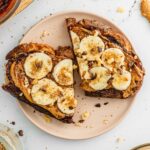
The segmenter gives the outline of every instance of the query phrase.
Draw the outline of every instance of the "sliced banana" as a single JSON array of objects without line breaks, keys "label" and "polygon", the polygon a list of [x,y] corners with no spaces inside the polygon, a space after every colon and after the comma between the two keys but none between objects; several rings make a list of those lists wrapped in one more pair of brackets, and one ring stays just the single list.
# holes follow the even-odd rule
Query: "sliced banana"
[{"label": "sliced banana", "polygon": [[54,67],[53,76],[56,82],[60,84],[61,85],[66,85],[64,86],[72,85],[73,83],[73,63],[71,59],[65,59],[61,61]]},{"label": "sliced banana", "polygon": [[51,57],[44,53],[33,53],[29,55],[26,59],[24,65],[25,72],[27,76],[33,79],[40,79],[46,76],[52,69],[52,61]]},{"label": "sliced banana", "polygon": [[132,76],[131,78],[131,73],[127,71],[124,70],[122,73],[122,74],[117,73],[113,75],[113,79],[112,84],[115,89],[120,90],[120,91],[125,90],[130,86],[131,80]]},{"label": "sliced banana", "polygon": [[33,85],[32,89],[31,90],[31,94],[33,101],[40,105],[54,105],[55,102],[63,97],[63,92],[62,88],[58,86],[55,82],[49,79],[45,78],[40,80],[36,83],[38,84]]},{"label": "sliced banana", "polygon": [[75,113],[75,109],[77,105],[77,100],[76,99],[72,97],[69,97],[65,99],[58,100],[57,105],[61,112],[62,112],[68,115],[71,115]]},{"label": "sliced banana", "polygon": [[62,112],[68,115],[73,115],[75,111],[75,109],[77,105],[77,101],[74,97],[74,92],[73,88],[67,88],[65,89],[64,90],[64,97],[62,99],[58,100],[57,105],[61,112]]},{"label": "sliced banana", "polygon": [[102,61],[103,65],[112,71],[114,68],[117,68],[124,64],[125,56],[124,54],[120,49],[116,48],[110,48],[106,50],[102,53]]},{"label": "sliced banana", "polygon": [[104,43],[100,37],[98,36],[91,36],[90,34],[90,36],[83,38],[80,44],[80,50],[83,55],[84,52],[85,57],[86,55],[87,60],[91,61],[95,61],[95,60],[99,62],[101,54],[101,53],[104,49],[105,47]]},{"label": "sliced banana", "polygon": [[75,96],[74,92],[74,88],[72,87],[68,88],[64,88],[63,91],[64,91],[63,94],[64,92],[64,97],[74,97]]},{"label": "sliced banana", "polygon": [[88,79],[91,79],[91,74],[90,76],[88,62],[87,61],[82,59],[83,58],[77,58],[77,59],[79,66],[79,71],[81,78],[82,79],[86,79],[84,80]]},{"label": "sliced banana", "polygon": [[108,69],[107,69],[103,67],[95,67],[90,70],[90,71],[94,78],[94,79],[90,81],[89,86],[93,88],[95,90],[101,90],[105,89],[108,85],[108,81],[111,77],[111,75]]},{"label": "sliced banana", "polygon": [[80,45],[80,38],[79,37],[75,32],[71,31],[70,32],[70,33],[72,41],[73,47],[74,47],[74,51],[77,51],[75,50],[79,49]]}]

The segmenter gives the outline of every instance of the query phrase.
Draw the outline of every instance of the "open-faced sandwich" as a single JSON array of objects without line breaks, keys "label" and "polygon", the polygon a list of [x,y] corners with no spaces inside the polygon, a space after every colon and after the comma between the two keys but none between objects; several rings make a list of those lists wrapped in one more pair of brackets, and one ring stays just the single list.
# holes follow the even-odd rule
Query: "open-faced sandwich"
[{"label": "open-faced sandwich", "polygon": [[86,20],[85,19],[78,21],[74,18],[66,19],[67,26],[72,43],[73,50],[69,47],[60,47],[56,50],[49,46],[44,44],[31,43],[27,44],[21,44],[8,53],[6,57],[7,62],[6,67],[6,76],[7,80],[3,87],[3,89],[7,91],[22,101],[26,103],[43,113],[54,117],[57,119],[67,123],[73,122],[72,118],[75,112],[75,109],[77,105],[77,101],[74,97],[74,91],[73,86],[74,82],[73,75],[73,62],[75,57],[78,66],[78,70],[81,78],[81,87],[87,96],[93,96],[113,98],[127,98],[134,95],[141,87],[144,75],[144,70],[141,62],[138,56],[137,56],[128,40],[121,34],[116,32],[116,31],[105,25],[98,24],[96,21]]},{"label": "open-faced sandwich", "polygon": [[114,98],[127,98],[135,94],[141,86],[143,81],[144,71],[141,61],[132,48],[131,44],[129,42],[122,34],[116,33],[116,31],[105,25],[98,24],[95,20],[88,20],[84,19],[77,22],[75,18],[67,18],[66,20],[67,26],[71,39],[75,56],[79,67],[80,76],[82,80],[81,87],[85,92],[86,95],[90,96],[94,96]]},{"label": "open-faced sandwich", "polygon": [[17,99],[26,103],[33,107],[37,110],[45,114],[52,116],[61,121],[68,123],[72,122],[72,116],[74,115],[76,106],[77,106],[77,101],[74,97],[74,91],[73,86],[74,82],[73,77],[73,55],[70,47],[59,47],[56,51],[51,47],[44,44],[31,43],[27,44],[22,44],[18,46],[8,53],[6,57],[7,62],[6,67],[6,82],[3,86],[3,89],[14,95]]}]

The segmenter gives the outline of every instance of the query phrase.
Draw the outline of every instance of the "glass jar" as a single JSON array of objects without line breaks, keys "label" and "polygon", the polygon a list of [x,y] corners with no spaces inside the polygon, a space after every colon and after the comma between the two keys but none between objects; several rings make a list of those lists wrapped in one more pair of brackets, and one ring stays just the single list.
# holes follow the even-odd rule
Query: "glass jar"
[{"label": "glass jar", "polygon": [[0,24],[7,20],[10,16],[14,15],[13,14],[16,10],[21,2],[21,0],[0,0]]},{"label": "glass jar", "polygon": [[2,124],[0,124],[0,149],[5,150],[23,150],[22,144],[21,143],[17,134],[15,134],[13,130],[10,128]]},{"label": "glass jar", "polygon": [[131,150],[150,150],[150,143],[146,143],[148,144],[144,144],[136,147]]}]

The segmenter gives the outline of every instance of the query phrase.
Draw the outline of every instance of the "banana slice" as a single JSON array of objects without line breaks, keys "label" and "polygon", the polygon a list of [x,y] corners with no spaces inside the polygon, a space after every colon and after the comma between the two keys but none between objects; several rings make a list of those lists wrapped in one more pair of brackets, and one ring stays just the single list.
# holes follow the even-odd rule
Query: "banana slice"
[{"label": "banana slice", "polygon": [[64,97],[62,99],[58,100],[57,105],[61,112],[62,112],[68,115],[73,115],[75,111],[75,109],[77,105],[77,101],[74,97],[74,92],[73,88],[67,88],[65,89],[64,90]]},{"label": "banana slice", "polygon": [[70,32],[70,33],[73,45],[75,52],[78,48],[79,50],[80,44],[80,38],[79,37],[75,32],[71,31]]},{"label": "banana slice", "polygon": [[90,34],[90,36],[83,38],[80,44],[80,49],[81,53],[85,55],[87,59],[87,60],[91,61],[95,61],[95,60],[99,62],[101,54],[101,53],[104,49],[105,47],[104,43],[101,39],[100,37],[96,36],[91,36]]},{"label": "banana slice", "polygon": [[64,89],[64,96],[66,97],[71,96],[69,97],[74,97],[75,96],[74,92],[74,88],[72,87],[68,88],[64,88],[63,91]]},{"label": "banana slice", "polygon": [[77,100],[75,98],[71,97],[68,97],[60,100],[58,100],[57,105],[61,112],[62,112],[68,115],[73,115],[75,113],[75,109],[77,105]]},{"label": "banana slice", "polygon": [[90,70],[90,71],[94,78],[95,76],[95,79],[91,80],[89,84],[89,86],[93,88],[95,90],[101,90],[105,89],[108,85],[108,81],[111,77],[111,75],[108,69],[107,69],[103,67],[95,67]]},{"label": "banana slice", "polygon": [[120,49],[116,48],[110,48],[106,50],[102,53],[102,61],[103,65],[112,71],[114,68],[117,68],[121,66],[122,65],[123,65],[125,58],[124,54]]},{"label": "banana slice", "polygon": [[87,61],[82,59],[83,58],[77,58],[77,59],[79,66],[79,72],[82,80],[83,79],[91,79],[91,74],[90,76],[88,62]]},{"label": "banana slice", "polygon": [[54,104],[57,100],[61,99],[63,95],[63,91],[61,87],[60,87],[53,81],[49,79],[45,78],[44,78],[40,80],[39,80],[37,84],[33,85],[32,89],[31,90],[31,94],[33,101],[40,105],[54,105]]},{"label": "banana slice", "polygon": [[122,74],[117,73],[113,75],[113,79],[114,78],[112,82],[113,87],[118,90],[123,91],[121,90],[125,90],[130,86],[131,80],[131,73],[125,70],[124,70]]},{"label": "banana slice", "polygon": [[29,55],[26,59],[24,65],[25,72],[27,76],[33,79],[40,79],[46,76],[52,69],[52,61],[51,57],[44,53],[33,53]]},{"label": "banana slice", "polygon": [[65,59],[61,61],[54,67],[53,76],[56,82],[60,84],[61,85],[66,85],[64,86],[72,85],[73,83],[73,63],[71,59]]}]

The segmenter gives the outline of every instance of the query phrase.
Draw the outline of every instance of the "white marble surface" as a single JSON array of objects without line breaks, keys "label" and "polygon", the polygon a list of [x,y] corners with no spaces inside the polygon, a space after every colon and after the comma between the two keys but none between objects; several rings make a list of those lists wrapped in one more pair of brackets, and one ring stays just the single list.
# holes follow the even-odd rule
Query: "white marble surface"
[{"label": "white marble surface", "polygon": [[[142,60],[146,70],[146,74],[143,86],[140,92],[137,97],[135,102],[131,110],[125,119],[116,128],[105,134],[101,136],[92,139],[79,141],[69,141],[57,138],[47,134],[42,131],[33,125],[24,115],[19,108],[17,103],[14,98],[0,89],[0,122],[13,128],[16,132],[20,129],[24,129],[24,135],[21,139],[23,143],[25,150],[43,150],[47,149],[60,150],[64,150],[68,149],[75,150],[82,150],[83,148],[87,150],[128,150],[133,147],[137,145],[145,143],[150,142],[150,100],[149,96],[150,90],[150,24],[141,16],[139,6],[140,0],[137,0],[137,2],[132,9],[131,8],[135,0],[67,0],[35,0],[27,9],[15,17],[11,19],[4,24],[0,26],[0,84],[2,84],[4,80],[4,58],[7,52],[15,46],[17,45],[18,41],[22,36],[30,27],[36,23],[43,17],[53,13],[65,10],[82,10],[91,11],[104,16],[114,21],[126,34],[129,38],[133,44],[138,54]],[[125,12],[121,14],[117,13],[116,9],[120,6],[125,8]],[[7,120],[16,122],[15,126],[10,125]],[[119,142],[115,142],[117,138],[126,139]],[[129,17],[129,10],[131,10],[131,14]]]}]

